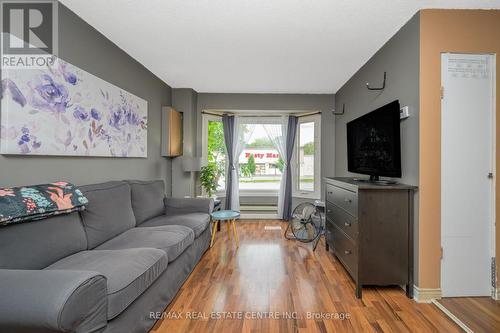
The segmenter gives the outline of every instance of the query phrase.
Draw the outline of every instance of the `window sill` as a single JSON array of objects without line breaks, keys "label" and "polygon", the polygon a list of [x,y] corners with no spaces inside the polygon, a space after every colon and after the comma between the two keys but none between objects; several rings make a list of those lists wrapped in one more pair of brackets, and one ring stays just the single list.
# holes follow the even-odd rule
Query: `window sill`
[{"label": "window sill", "polygon": [[[240,190],[240,197],[278,197],[278,192],[269,192],[249,191],[241,192]],[[315,194],[310,194],[292,193],[292,197],[294,198],[307,199],[316,200],[320,200],[321,196],[319,194],[313,193]],[[217,198],[225,198],[226,194],[225,192],[220,192],[222,193],[216,193]]]},{"label": "window sill", "polygon": [[[253,191],[249,190],[241,191],[240,189],[239,196],[242,197],[278,197],[279,192],[277,191],[264,191],[260,190]],[[216,193],[217,198],[225,198],[226,194],[225,192],[219,192],[221,193]]]}]

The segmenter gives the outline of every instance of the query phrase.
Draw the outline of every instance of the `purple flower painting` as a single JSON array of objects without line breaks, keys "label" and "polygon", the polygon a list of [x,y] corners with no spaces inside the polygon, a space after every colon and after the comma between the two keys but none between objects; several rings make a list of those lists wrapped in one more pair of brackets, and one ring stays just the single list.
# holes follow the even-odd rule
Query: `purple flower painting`
[{"label": "purple flower painting", "polygon": [[58,59],[53,65],[44,69],[29,69],[7,70],[3,74],[0,93],[1,105],[0,150],[2,154],[124,157],[147,157],[147,101],[140,98],[62,60]]}]

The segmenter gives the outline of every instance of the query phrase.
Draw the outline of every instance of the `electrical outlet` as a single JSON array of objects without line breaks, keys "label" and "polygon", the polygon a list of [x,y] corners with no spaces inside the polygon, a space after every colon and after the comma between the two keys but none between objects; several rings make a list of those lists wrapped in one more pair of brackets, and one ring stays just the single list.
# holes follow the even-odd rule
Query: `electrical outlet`
[{"label": "electrical outlet", "polygon": [[409,111],[409,107],[407,106],[405,106],[400,109],[400,119],[405,119],[409,117],[410,116]]}]

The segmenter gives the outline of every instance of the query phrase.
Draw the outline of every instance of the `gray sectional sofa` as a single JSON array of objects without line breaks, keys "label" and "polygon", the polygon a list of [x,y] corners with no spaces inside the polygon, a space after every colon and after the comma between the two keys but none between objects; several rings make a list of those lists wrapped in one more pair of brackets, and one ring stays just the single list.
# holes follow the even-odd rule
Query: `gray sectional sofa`
[{"label": "gray sectional sofa", "polygon": [[210,214],[213,208],[213,201],[209,199],[185,199],[165,198],[164,181],[115,181],[104,183],[79,187],[89,200],[86,210],[48,218],[44,220],[12,225],[0,228],[0,332],[147,332],[157,320],[150,313],[163,311],[176,294],[201,257],[208,248],[210,239]]}]

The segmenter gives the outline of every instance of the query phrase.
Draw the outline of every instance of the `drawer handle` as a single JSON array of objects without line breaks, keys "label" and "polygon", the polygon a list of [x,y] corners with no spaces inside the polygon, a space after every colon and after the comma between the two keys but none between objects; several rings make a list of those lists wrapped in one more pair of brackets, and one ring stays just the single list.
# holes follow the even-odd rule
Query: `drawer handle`
[{"label": "drawer handle", "polygon": [[328,192],[327,193],[331,195],[332,194],[334,193],[330,191]]},{"label": "drawer handle", "polygon": [[352,202],[352,200],[347,198],[345,198],[344,201],[350,203]]},{"label": "drawer handle", "polygon": [[351,225],[351,223],[346,222],[343,224],[347,227],[350,227]]},{"label": "drawer handle", "polygon": [[343,252],[347,255],[350,255],[352,252],[350,250],[346,250]]}]

